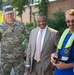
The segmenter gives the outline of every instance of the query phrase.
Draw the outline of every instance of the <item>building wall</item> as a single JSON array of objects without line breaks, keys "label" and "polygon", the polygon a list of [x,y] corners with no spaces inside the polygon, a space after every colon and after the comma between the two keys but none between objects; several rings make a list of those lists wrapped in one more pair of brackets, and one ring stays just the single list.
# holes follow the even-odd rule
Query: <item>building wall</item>
[{"label": "building wall", "polygon": [[[72,8],[74,8],[74,0],[59,0],[61,1],[57,0],[59,1],[49,2],[48,5],[48,17],[52,17],[52,14],[57,11],[59,10],[63,10],[64,12],[69,9]],[[25,11],[24,13],[23,11],[22,17],[22,21],[26,23],[26,22],[30,22],[30,7],[27,7]],[[38,10],[39,9],[35,8],[34,4],[31,8],[32,13],[33,12],[37,12]],[[34,19],[34,16],[32,14],[31,16],[31,20],[33,23]]]},{"label": "building wall", "polygon": [[[29,5],[23,13],[22,16],[22,21],[25,22],[30,22],[30,8]],[[37,8],[34,6],[32,6],[31,9],[32,13],[31,14],[31,21],[33,21],[34,17],[32,14],[33,13],[38,12],[38,8]]]},{"label": "building wall", "polygon": [[23,13],[22,16],[22,21],[25,22],[29,22],[30,21],[29,16],[30,18],[30,10],[28,6]]},{"label": "building wall", "polygon": [[61,10],[65,12],[66,11],[71,8],[74,8],[74,0],[64,0],[62,1],[52,2],[48,4],[48,15],[49,17],[52,16],[53,13],[59,10]]}]

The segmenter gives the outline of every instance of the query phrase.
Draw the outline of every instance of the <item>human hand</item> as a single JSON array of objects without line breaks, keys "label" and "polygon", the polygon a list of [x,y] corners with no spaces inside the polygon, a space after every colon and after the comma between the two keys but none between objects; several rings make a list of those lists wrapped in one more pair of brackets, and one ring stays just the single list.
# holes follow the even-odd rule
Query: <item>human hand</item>
[{"label": "human hand", "polygon": [[58,57],[57,53],[52,53],[51,56],[51,62],[54,66],[56,62],[56,60],[54,59],[58,59]]},{"label": "human hand", "polygon": [[59,69],[65,69],[70,68],[74,68],[74,64],[72,63],[66,63],[61,61],[57,61],[59,62],[55,63],[55,66]]},{"label": "human hand", "polygon": [[29,73],[30,73],[30,67],[26,67],[26,72]]},{"label": "human hand", "polygon": [[59,69],[65,69],[67,64],[63,62],[59,61],[56,63],[55,62],[55,66]]}]

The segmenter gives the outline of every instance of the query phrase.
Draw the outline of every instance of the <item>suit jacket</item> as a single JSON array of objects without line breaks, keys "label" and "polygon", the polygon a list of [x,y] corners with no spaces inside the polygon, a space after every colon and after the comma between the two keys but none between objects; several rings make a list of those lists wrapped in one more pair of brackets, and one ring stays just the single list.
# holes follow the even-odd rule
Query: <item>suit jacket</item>
[{"label": "suit jacket", "polygon": [[[56,47],[58,43],[59,39],[59,32],[49,27],[48,27],[46,31],[46,32],[43,45],[41,55],[41,64],[42,68],[44,71],[48,69],[50,66],[50,58],[51,52],[52,54],[55,50],[56,52]],[[36,49],[36,42],[38,30],[38,28],[36,28],[32,30],[30,35],[29,42],[27,49],[27,56],[26,61],[26,65],[30,65],[31,67],[31,71],[32,69],[33,61]]]}]

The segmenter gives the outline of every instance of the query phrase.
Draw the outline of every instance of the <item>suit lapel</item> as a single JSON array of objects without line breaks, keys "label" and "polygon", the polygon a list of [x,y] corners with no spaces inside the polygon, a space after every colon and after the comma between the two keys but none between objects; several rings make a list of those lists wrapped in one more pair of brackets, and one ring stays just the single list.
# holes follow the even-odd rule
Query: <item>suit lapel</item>
[{"label": "suit lapel", "polygon": [[33,39],[33,46],[34,48],[33,47],[35,53],[36,48],[36,43],[38,31],[38,27],[37,30],[33,33],[35,33]]},{"label": "suit lapel", "polygon": [[47,29],[44,40],[42,48],[42,51],[46,45],[47,42],[49,37],[50,31],[49,33],[48,27]]}]

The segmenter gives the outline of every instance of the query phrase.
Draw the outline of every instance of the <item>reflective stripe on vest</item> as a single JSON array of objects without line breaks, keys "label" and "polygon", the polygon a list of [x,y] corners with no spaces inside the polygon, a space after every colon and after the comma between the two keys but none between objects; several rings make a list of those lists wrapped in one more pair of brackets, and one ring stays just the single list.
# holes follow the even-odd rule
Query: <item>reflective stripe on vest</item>
[{"label": "reflective stripe on vest", "polygon": [[[63,44],[64,40],[68,34],[70,30],[68,27],[63,33],[58,44],[58,49],[61,49]],[[72,44],[74,40],[74,33],[73,33],[67,42],[65,48],[67,48],[71,47]]]}]

